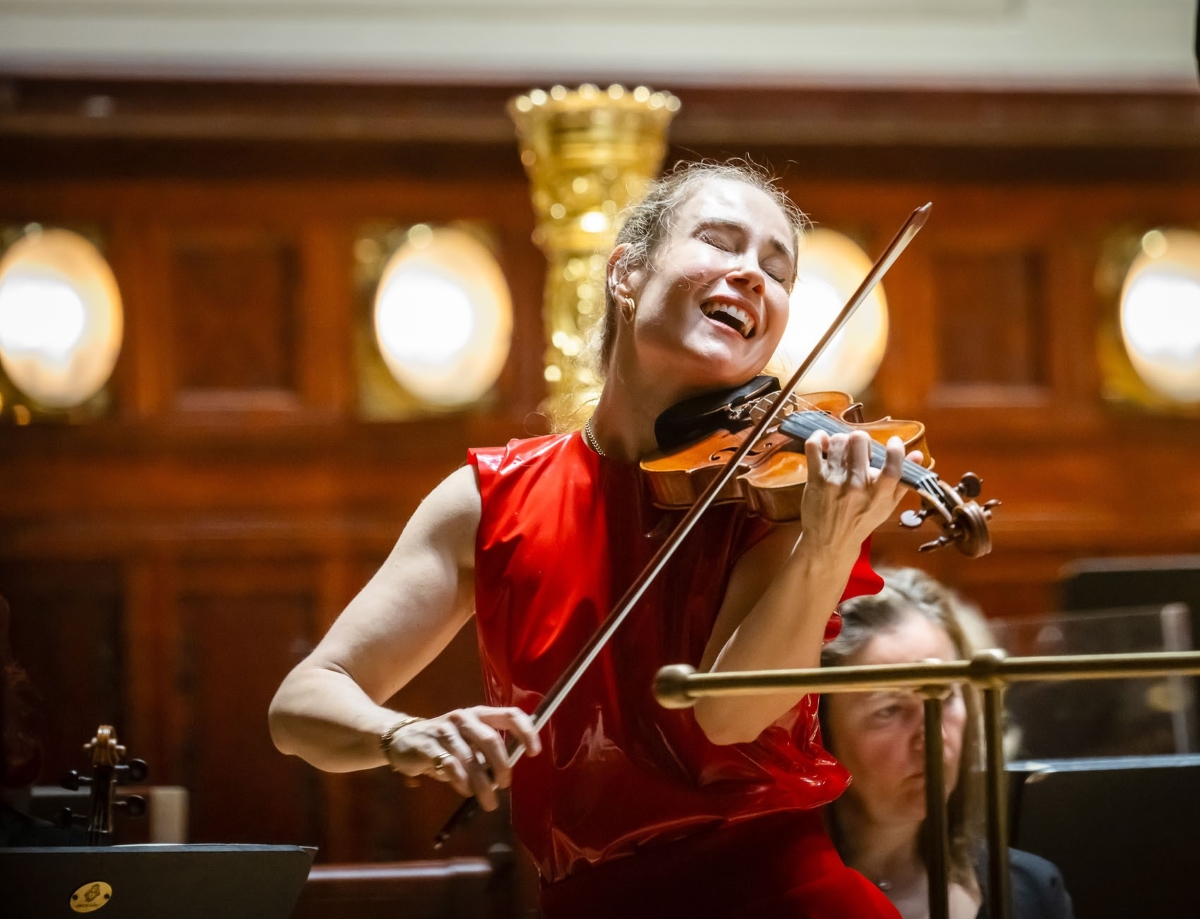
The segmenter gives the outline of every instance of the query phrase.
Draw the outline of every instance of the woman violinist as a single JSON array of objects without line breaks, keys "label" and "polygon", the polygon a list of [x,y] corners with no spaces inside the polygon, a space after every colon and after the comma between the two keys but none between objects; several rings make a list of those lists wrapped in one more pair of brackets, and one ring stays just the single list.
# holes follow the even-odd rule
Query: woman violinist
[{"label": "woman violinist", "polygon": [[[869,467],[867,434],[814,434],[805,445],[809,469],[801,522],[769,526],[736,504],[712,507],[537,737],[529,715],[670,532],[678,514],[655,509],[645,497],[637,460],[656,450],[655,421],[664,410],[692,396],[745,384],[763,369],[784,332],[804,215],[760,172],[737,165],[699,164],[677,170],[656,184],[626,220],[608,264],[606,313],[600,358],[607,377],[597,410],[583,430],[470,451],[468,464],[443,481],[416,510],[384,565],[348,606],[316,649],[286,677],[271,706],[271,734],[279,749],[332,772],[389,765],[405,775],[431,775],[494,810],[497,788],[511,787],[514,828],[542,875],[542,908],[547,917],[638,916],[669,908],[700,916],[890,917],[896,914],[878,889],[842,865],[825,832],[820,810],[846,788],[847,772],[821,747],[814,698],[794,694],[706,700],[689,710],[663,710],[652,699],[652,675],[663,664],[687,661],[707,671],[815,667],[838,601],[882,585],[866,563],[864,541],[891,515],[904,491],[898,481],[905,448],[893,438],[882,471]],[[435,657],[473,613],[476,617],[488,704],[421,719],[381,706]],[[529,755],[509,768],[502,734],[524,743]]]}]

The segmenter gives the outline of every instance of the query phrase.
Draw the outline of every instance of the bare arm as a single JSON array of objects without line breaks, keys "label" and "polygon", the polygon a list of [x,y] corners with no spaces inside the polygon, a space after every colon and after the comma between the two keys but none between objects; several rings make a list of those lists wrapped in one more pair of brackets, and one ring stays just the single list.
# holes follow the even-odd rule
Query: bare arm
[{"label": "bare arm", "polygon": [[[482,508],[474,470],[465,466],[445,479],[416,510],[383,566],[349,604],[313,652],[284,679],[271,704],[269,718],[272,739],[282,752],[297,755],[319,768],[339,772],[371,768],[385,764],[379,737],[403,716],[381,704],[412,679],[439,654],[473,613],[474,546]],[[530,721],[520,710],[477,706],[408,725],[395,733],[388,758],[394,767],[410,775],[434,772],[465,794],[477,794],[486,810],[496,806],[493,786],[506,787],[510,778],[500,730],[513,730],[533,754],[539,749]]]},{"label": "bare arm", "polygon": [[[745,554],[735,567],[700,667],[706,671],[806,668],[817,667],[826,623],[838,602],[864,539],[890,516],[905,491],[898,478],[904,456],[901,441],[893,437],[883,471],[869,468],[869,441],[865,432],[848,435],[814,434],[805,445],[809,476],[802,504],[802,524],[780,526]],[[749,742],[799,701],[800,693],[778,695],[703,699],[695,707],[696,720],[714,743]]]}]

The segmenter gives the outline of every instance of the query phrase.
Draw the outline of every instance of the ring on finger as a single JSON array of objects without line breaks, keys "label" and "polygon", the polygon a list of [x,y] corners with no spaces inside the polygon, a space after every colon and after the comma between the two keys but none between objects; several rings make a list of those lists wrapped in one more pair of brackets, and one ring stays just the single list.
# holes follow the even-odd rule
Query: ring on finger
[{"label": "ring on finger", "polygon": [[445,770],[447,761],[451,760],[451,754],[442,751],[433,758],[433,770],[436,775],[442,775]]}]

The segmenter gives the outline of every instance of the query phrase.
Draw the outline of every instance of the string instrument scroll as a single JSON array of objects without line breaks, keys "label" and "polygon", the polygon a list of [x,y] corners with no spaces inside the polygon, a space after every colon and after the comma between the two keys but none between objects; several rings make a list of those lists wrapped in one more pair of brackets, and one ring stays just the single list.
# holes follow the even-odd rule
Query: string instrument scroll
[{"label": "string instrument scroll", "polygon": [[84,750],[90,755],[93,772],[91,776],[84,776],[73,770],[67,773],[60,784],[71,791],[87,785],[90,791],[90,808],[88,817],[74,814],[66,807],[58,820],[62,826],[72,823],[86,824],[88,846],[110,845],[114,837],[114,817],[117,810],[123,810],[130,816],[142,816],[145,812],[145,799],[139,795],[130,795],[118,800],[115,791],[117,784],[144,782],[148,774],[148,767],[142,759],[133,759],[125,764],[126,747],[118,742],[115,730],[111,725],[100,725],[91,741],[84,745]]}]

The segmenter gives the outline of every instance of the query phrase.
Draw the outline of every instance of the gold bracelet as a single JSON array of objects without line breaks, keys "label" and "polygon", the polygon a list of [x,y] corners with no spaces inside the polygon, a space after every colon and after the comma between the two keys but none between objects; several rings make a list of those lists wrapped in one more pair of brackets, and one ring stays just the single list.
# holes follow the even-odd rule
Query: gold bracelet
[{"label": "gold bracelet", "polygon": [[394,735],[403,728],[412,724],[427,720],[419,716],[406,715],[395,722],[379,736],[379,747],[388,765],[395,771],[399,771],[392,761],[391,752]]}]

